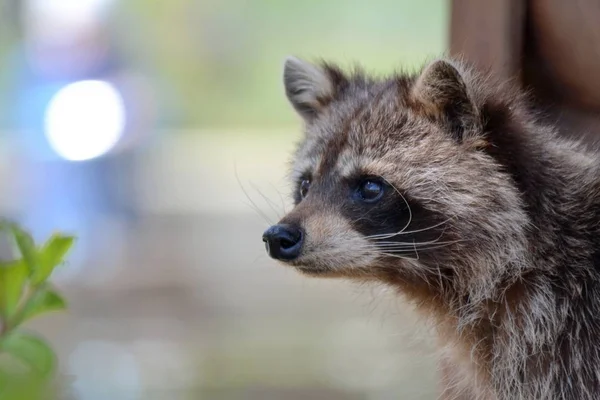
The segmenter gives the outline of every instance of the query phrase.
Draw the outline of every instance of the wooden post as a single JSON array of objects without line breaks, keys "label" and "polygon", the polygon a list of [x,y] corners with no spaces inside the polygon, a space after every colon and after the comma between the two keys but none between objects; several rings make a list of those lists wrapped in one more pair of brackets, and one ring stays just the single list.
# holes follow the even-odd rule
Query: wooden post
[{"label": "wooden post", "polygon": [[525,26],[525,0],[451,0],[450,53],[454,56],[459,56],[481,68],[490,71],[501,79],[516,77],[520,72],[520,67]]}]

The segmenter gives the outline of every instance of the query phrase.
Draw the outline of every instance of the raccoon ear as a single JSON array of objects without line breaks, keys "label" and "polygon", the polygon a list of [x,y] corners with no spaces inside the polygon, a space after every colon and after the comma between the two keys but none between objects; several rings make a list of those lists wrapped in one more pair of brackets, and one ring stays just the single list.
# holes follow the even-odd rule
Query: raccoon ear
[{"label": "raccoon ear", "polygon": [[442,124],[451,132],[453,137],[460,142],[463,138],[465,132],[475,126],[477,119],[476,107],[470,98],[467,86],[463,77],[456,67],[446,60],[437,60],[426,66],[412,88],[410,100],[417,111]]},{"label": "raccoon ear", "polygon": [[348,81],[339,70],[330,66],[317,66],[295,57],[289,57],[285,60],[283,79],[287,97],[298,113],[306,120],[312,120],[328,105],[330,101],[338,95],[341,89]]}]

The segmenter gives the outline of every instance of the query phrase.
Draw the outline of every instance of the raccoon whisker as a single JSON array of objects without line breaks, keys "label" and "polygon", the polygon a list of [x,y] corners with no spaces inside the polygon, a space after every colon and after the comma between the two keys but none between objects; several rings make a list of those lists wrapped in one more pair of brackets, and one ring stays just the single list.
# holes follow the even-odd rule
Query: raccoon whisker
[{"label": "raccoon whisker", "polygon": [[439,241],[443,236],[443,231],[436,239],[428,241],[417,242],[415,241],[411,242],[391,241],[386,241],[376,240],[370,243],[371,245],[380,247],[391,246],[412,246],[417,245],[417,246],[433,244],[453,243],[464,242],[468,242],[470,239],[461,239],[450,241]]},{"label": "raccoon whisker", "polygon": [[425,228],[409,231],[400,231],[395,233],[381,234],[372,235],[364,237],[367,239],[387,239],[395,236],[412,234],[427,231],[443,225],[449,221],[453,219],[453,217],[451,217],[441,222]]},{"label": "raccoon whisker", "polygon": [[382,252],[380,253],[385,254],[415,254],[418,258],[418,252],[436,250],[440,248],[448,247],[450,245],[442,245],[438,246],[433,246],[425,248],[421,248],[416,251],[415,252],[415,248],[409,249],[390,250],[386,249]]},{"label": "raccoon whisker", "polygon": [[409,244],[400,244],[396,245],[392,244],[384,245],[379,245],[375,244],[371,246],[372,248],[381,249],[401,249],[412,248],[415,246],[411,243]]},{"label": "raccoon whisker", "polygon": [[266,222],[268,226],[275,224],[270,219],[258,206],[252,199],[249,195],[242,183],[237,172],[237,167],[234,163],[234,173],[239,186],[246,197],[250,204],[244,203],[252,209]]},{"label": "raccoon whisker", "polygon": [[384,181],[389,185],[398,193],[405,203],[407,207],[409,213],[409,217],[408,221],[405,226],[400,230],[403,231],[409,227],[412,221],[413,217],[412,211],[410,205],[407,200],[401,192],[390,182],[387,179],[383,178]]},{"label": "raccoon whisker", "polygon": [[466,242],[466,240],[456,240],[454,241],[439,241],[425,242],[403,243],[398,245],[392,244],[387,244],[383,245],[373,244],[369,247],[373,248],[386,249],[405,249],[417,247],[418,248],[425,247],[433,245],[450,245],[459,243]]},{"label": "raccoon whisker", "polygon": [[271,201],[267,196],[262,193],[254,183],[250,182],[250,184],[255,191],[262,197],[273,212],[274,212],[278,219],[281,219],[281,211],[276,209],[275,206],[274,202]]},{"label": "raccoon whisker", "polygon": [[265,222],[267,227],[273,225],[273,221],[272,223],[265,214],[259,209],[257,207],[254,203],[244,202],[242,203],[247,206],[259,216]]},{"label": "raccoon whisker", "polygon": [[394,252],[413,252],[416,250],[414,249],[421,250],[426,250],[444,247],[451,246],[451,244],[444,244],[442,245],[433,245],[417,247],[417,246],[396,247],[374,248],[373,250],[377,251]]},{"label": "raccoon whisker", "polygon": [[271,187],[276,191],[279,196],[281,203],[281,207],[285,215],[286,214],[287,214],[284,197],[282,193],[278,190],[276,186],[271,183]]},{"label": "raccoon whisker", "polygon": [[417,259],[418,261],[419,257],[415,241],[413,241],[413,243],[414,251]]},{"label": "raccoon whisker", "polygon": [[366,218],[367,215],[375,209],[369,209],[363,214],[357,218],[351,221],[352,224],[356,223]]},{"label": "raccoon whisker", "polygon": [[437,249],[451,246],[452,244],[453,243],[448,243],[446,244],[434,245],[419,247],[408,247],[393,249],[395,248],[388,248],[380,249],[385,251],[386,252],[392,252],[399,253],[404,252],[413,253],[417,251],[415,250],[421,251],[425,251]]},{"label": "raccoon whisker", "polygon": [[451,218],[434,225],[424,228],[408,231],[401,231],[393,233],[383,234],[378,234],[365,237],[368,239],[374,239],[379,240],[388,239],[400,235],[406,235],[423,232],[434,229],[435,228],[441,226],[451,220]]},{"label": "raccoon whisker", "polygon": [[415,245],[419,246],[420,245],[427,245],[437,243],[443,243],[445,242],[441,242],[433,240],[435,241],[421,242],[395,242],[397,243],[391,242],[386,242],[380,243],[376,242],[371,245],[374,247],[412,247]]},{"label": "raccoon whisker", "polygon": [[[413,245],[415,241],[410,242],[394,241],[386,241],[379,239],[374,239],[376,240],[373,244],[380,245],[392,245],[396,244],[405,245]],[[438,237],[430,241],[417,242],[417,244],[429,244],[438,242],[442,237],[444,232],[442,232]]]},{"label": "raccoon whisker", "polygon": [[414,253],[418,255],[417,251],[426,251],[438,249],[450,246],[457,243],[466,242],[466,240],[457,240],[455,241],[434,242],[428,243],[421,243],[415,242],[411,244],[405,244],[397,246],[392,245],[380,246],[373,244],[365,245],[361,247],[362,250],[369,251],[374,251],[386,253],[407,254]]},{"label": "raccoon whisker", "polygon": [[[408,243],[407,242],[391,241],[382,241],[383,239],[387,239],[385,238],[380,238],[382,239],[377,238],[374,240],[377,240],[377,243],[390,243],[409,244],[413,244],[415,241]],[[445,232],[445,228],[444,228],[437,238],[433,239],[435,240],[424,242],[419,242],[422,243],[434,243],[439,241],[443,236]]]},{"label": "raccoon whisker", "polygon": [[417,259],[398,254],[392,253],[381,253],[382,256],[390,257],[395,258],[413,261],[419,260]]}]

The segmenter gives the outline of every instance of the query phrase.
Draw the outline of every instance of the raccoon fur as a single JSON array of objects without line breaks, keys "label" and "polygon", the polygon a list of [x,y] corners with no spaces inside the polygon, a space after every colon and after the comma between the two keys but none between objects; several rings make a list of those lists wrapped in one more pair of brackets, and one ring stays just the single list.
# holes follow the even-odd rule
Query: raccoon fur
[{"label": "raccoon fur", "polygon": [[381,282],[398,290],[434,323],[439,343],[444,398],[499,400],[532,399],[600,399],[600,156],[580,144],[558,137],[554,128],[538,121],[522,92],[508,84],[500,84],[453,59],[437,59],[415,74],[402,73],[383,79],[373,79],[360,72],[347,73],[329,63],[314,64],[291,57],[285,61],[284,82],[287,97],[305,123],[305,134],[294,156],[292,172],[295,207],[262,236],[270,255],[304,274],[319,277],[339,277]]}]

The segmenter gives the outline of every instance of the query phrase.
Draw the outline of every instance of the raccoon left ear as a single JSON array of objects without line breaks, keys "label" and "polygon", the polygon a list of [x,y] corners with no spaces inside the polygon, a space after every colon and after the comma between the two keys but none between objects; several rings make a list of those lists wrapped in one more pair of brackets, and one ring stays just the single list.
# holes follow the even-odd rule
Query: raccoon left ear
[{"label": "raccoon left ear", "polygon": [[410,101],[415,109],[426,116],[444,125],[458,142],[462,141],[464,133],[475,125],[477,120],[477,113],[476,108],[470,97],[465,81],[456,67],[446,60],[437,60],[426,66],[412,88]]},{"label": "raccoon left ear", "polygon": [[294,57],[288,57],[285,62],[283,78],[286,94],[289,100],[296,110],[305,120],[310,121],[317,117],[332,100],[337,97],[347,84],[347,80],[340,70],[330,65],[314,65],[298,58]]}]

